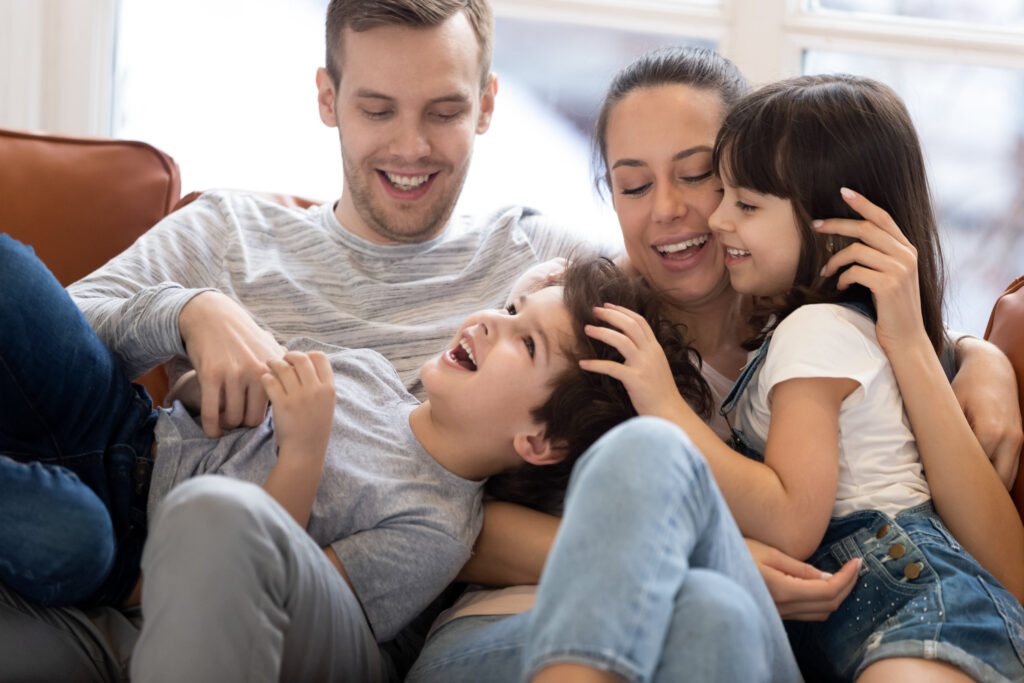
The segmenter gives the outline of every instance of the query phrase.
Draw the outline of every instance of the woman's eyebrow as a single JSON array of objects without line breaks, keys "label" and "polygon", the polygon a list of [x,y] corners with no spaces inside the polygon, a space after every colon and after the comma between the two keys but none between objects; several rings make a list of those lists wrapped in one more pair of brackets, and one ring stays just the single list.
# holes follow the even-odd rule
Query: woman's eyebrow
[{"label": "woman's eyebrow", "polygon": [[[701,145],[683,150],[672,157],[672,161],[678,161],[698,153],[705,152],[709,153],[713,151],[711,147],[706,145]],[[610,168],[613,169],[624,166],[629,167],[639,167],[646,166],[646,163],[638,159],[624,158],[616,161]]]}]

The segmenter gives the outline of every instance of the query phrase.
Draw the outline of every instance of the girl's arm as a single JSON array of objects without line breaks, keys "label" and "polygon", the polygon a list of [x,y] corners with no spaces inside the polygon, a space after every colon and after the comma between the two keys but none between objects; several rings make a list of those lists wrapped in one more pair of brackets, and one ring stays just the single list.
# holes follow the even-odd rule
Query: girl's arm
[{"label": "girl's arm", "polygon": [[824,271],[827,276],[845,265],[854,264],[838,279],[841,288],[857,282],[872,291],[878,314],[877,337],[892,366],[921,456],[936,509],[957,540],[1019,600],[1024,597],[1024,527],[1005,486],[972,431],[922,326],[915,251],[888,214],[856,193],[846,200],[866,221],[832,219],[824,222],[817,229],[860,239],[831,258]]},{"label": "girl's arm", "polygon": [[638,413],[662,417],[678,424],[706,457],[719,488],[744,535],[774,547],[796,558],[806,558],[816,549],[826,529],[835,497],[838,474],[838,417],[842,400],[859,385],[849,378],[802,378],[785,380],[774,386],[769,434],[764,463],[756,462],[732,450],[695,414],[676,389],[663,350],[643,317],[625,308],[608,304],[594,310],[598,318],[615,327],[586,326],[586,334],[619,350],[625,362],[589,360],[579,361],[584,370],[601,372],[623,382]]},{"label": "girl's arm", "polygon": [[278,458],[264,484],[265,490],[287,510],[302,528],[306,528],[321,477],[332,424],[335,397],[332,368],[325,354],[318,352],[302,353],[293,351],[286,354],[283,360],[271,360],[268,364],[271,370],[260,379],[273,405],[274,435],[278,445]]}]

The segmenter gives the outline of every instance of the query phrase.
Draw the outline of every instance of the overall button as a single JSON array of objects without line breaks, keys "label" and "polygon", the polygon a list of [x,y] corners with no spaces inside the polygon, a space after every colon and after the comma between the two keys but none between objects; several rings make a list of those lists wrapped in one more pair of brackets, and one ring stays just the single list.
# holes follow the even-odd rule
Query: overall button
[{"label": "overall button", "polygon": [[889,549],[889,555],[894,559],[898,559],[904,555],[906,550],[904,545],[900,543],[894,543]]},{"label": "overall button", "polygon": [[912,580],[917,578],[920,576],[922,565],[920,562],[915,562],[907,565],[904,569],[904,573],[905,577]]},{"label": "overall button", "polygon": [[876,538],[879,539],[883,538],[889,531],[889,525],[883,525],[876,534]]}]

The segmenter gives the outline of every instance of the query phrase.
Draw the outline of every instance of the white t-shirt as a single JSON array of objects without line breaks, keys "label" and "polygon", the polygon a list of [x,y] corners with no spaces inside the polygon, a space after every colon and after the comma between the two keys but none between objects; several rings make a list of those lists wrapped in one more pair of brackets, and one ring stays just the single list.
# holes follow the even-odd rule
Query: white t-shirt
[{"label": "white t-shirt", "polygon": [[763,452],[769,426],[772,392],[776,384],[793,378],[849,378],[861,385],[842,402],[839,418],[839,477],[833,516],[842,516],[857,510],[873,509],[892,514],[931,499],[916,445],[891,366],[877,341],[874,322],[859,312],[834,304],[802,305],[776,327],[766,358],[737,405],[736,425],[756,448]]}]

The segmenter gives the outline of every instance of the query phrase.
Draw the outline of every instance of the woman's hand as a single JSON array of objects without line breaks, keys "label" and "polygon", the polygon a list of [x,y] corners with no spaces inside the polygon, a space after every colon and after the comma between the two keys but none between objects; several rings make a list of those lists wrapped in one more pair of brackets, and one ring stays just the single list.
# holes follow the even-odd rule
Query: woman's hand
[{"label": "woman's hand", "polygon": [[803,621],[824,621],[848,596],[856,582],[861,560],[857,558],[849,561],[834,575],[822,572],[811,565],[797,560],[772,547],[752,539],[745,540],[782,618]]},{"label": "woman's hand", "polygon": [[638,414],[661,417],[672,421],[680,410],[690,410],[678,391],[667,359],[652,329],[644,318],[632,310],[613,304],[606,304],[594,309],[595,317],[613,327],[587,325],[584,330],[588,336],[609,345],[619,351],[625,359],[623,363],[606,360],[580,360],[580,366],[583,370],[605,374],[623,383]]},{"label": "woman's hand", "polygon": [[814,222],[814,229],[818,232],[841,235],[859,240],[831,256],[821,272],[824,277],[830,276],[845,266],[851,266],[839,276],[837,286],[841,291],[853,284],[860,284],[872,292],[877,313],[876,332],[880,346],[888,354],[899,345],[914,339],[928,343],[922,315],[917,265],[917,250],[907,239],[888,213],[859,194],[843,188],[841,192],[844,199],[864,220],[832,219]]}]

